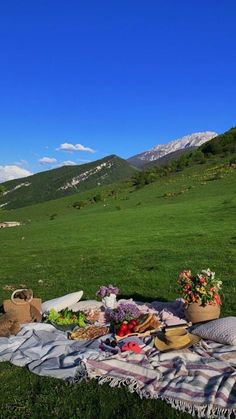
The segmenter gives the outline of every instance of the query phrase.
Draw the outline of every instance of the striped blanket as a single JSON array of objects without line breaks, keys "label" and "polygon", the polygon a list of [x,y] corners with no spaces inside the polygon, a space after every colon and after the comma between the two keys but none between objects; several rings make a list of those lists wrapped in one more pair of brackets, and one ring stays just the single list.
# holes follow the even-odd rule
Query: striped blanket
[{"label": "striped blanket", "polygon": [[[229,418],[236,417],[236,347],[223,345],[208,341],[202,341],[191,348],[161,353],[153,345],[153,341],[149,336],[142,340],[137,338],[143,353],[137,354],[129,351],[119,352],[115,355],[101,349],[101,343],[106,337],[90,341],[73,341],[67,339],[67,334],[56,329],[51,325],[43,323],[23,325],[19,335],[6,338],[0,338],[0,362],[8,361],[15,365],[28,367],[30,371],[36,374],[55,377],[73,382],[86,376],[97,379],[100,384],[108,382],[112,386],[126,385],[130,392],[136,392],[141,397],[145,398],[162,399],[170,403],[172,407],[205,418]],[[140,304],[141,311],[154,310],[165,324],[173,325],[181,321],[181,312],[183,304],[180,299],[173,302],[154,302],[145,306]]]},{"label": "striped blanket", "polygon": [[161,399],[165,400],[173,407],[179,410],[187,412],[195,416],[207,418],[225,418],[236,417],[236,347],[220,345],[216,343],[203,341],[191,348],[182,350],[159,353],[147,339],[142,347],[143,353],[139,354],[128,352],[120,353],[113,356],[109,355],[104,359],[88,359],[84,360],[89,378],[96,378],[100,384],[108,382],[112,387],[126,385],[130,392],[137,392],[140,397]]}]

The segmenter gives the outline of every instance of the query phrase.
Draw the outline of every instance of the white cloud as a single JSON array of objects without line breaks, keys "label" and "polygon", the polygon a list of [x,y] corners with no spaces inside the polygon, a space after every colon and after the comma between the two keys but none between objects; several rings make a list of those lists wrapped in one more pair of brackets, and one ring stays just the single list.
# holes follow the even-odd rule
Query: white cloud
[{"label": "white cloud", "polygon": [[16,165],[6,165],[4,166],[0,166],[0,182],[4,182],[10,180],[26,177],[32,175],[32,173]]},{"label": "white cloud", "polygon": [[37,161],[42,165],[53,164],[57,162],[58,161],[54,158],[46,157],[42,157],[44,158],[41,158]]},{"label": "white cloud", "polygon": [[90,147],[86,147],[81,144],[76,144],[66,143],[62,143],[56,150],[60,151],[64,151],[71,152],[80,151],[92,153],[95,153],[95,150],[91,149]]},{"label": "white cloud", "polygon": [[29,165],[28,161],[22,159],[14,163],[14,165],[21,166],[28,166]]},{"label": "white cloud", "polygon": [[73,161],[68,160],[63,162],[62,161],[62,165],[77,165],[77,163]]}]

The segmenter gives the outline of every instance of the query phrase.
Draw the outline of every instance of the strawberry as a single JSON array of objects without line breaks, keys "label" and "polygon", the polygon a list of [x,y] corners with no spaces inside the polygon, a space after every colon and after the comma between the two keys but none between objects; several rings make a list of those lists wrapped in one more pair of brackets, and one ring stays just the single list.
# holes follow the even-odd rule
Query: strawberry
[{"label": "strawberry", "polygon": [[128,326],[129,328],[128,324],[122,323],[119,329],[119,330],[123,332],[127,332],[128,330]]},{"label": "strawberry", "polygon": [[138,324],[137,320],[133,319],[128,323],[134,326],[137,326]]},{"label": "strawberry", "polygon": [[121,337],[125,336],[125,332],[124,332],[119,329],[117,332],[117,336]]},{"label": "strawberry", "polygon": [[128,332],[131,333],[133,332],[134,326],[133,325],[129,323],[128,326]]}]

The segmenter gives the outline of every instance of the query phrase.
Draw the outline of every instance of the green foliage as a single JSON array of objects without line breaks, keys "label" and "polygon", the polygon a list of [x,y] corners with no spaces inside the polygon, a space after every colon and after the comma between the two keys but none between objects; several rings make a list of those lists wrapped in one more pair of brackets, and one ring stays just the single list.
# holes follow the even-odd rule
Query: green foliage
[{"label": "green foliage", "polygon": [[139,188],[149,184],[155,181],[157,177],[155,173],[155,170],[150,170],[139,172],[134,176],[133,177],[133,185]]},{"label": "green foliage", "polygon": [[0,197],[2,195],[5,190],[5,187],[2,185],[0,185]]},{"label": "green foliage", "polygon": [[86,206],[87,202],[88,201],[82,200],[78,201],[77,201],[72,204],[73,208],[80,209]]},{"label": "green foliage", "polygon": [[57,217],[58,214],[56,213],[52,213],[54,214],[50,215],[50,218],[48,219],[53,220]]},{"label": "green foliage", "polygon": [[201,151],[206,155],[212,154],[213,155],[223,155],[229,153],[235,153],[236,151],[236,128],[233,128],[223,134],[216,137],[204,144],[200,147]]},{"label": "green foliage", "polygon": [[96,194],[93,198],[93,199],[96,203],[102,201],[102,195],[103,194],[100,193]]},{"label": "green foliage", "polygon": [[202,150],[199,149],[197,150],[193,153],[191,155],[191,157],[190,157],[193,162],[204,163],[205,161],[205,155]]}]

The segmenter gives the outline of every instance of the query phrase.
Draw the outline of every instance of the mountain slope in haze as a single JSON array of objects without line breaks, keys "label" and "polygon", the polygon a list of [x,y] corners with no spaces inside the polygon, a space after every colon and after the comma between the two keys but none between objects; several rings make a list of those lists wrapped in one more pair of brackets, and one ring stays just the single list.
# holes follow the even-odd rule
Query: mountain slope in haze
[{"label": "mountain slope in haze", "polygon": [[132,157],[127,160],[129,164],[135,167],[140,168],[149,163],[150,162],[154,161],[163,157],[178,150],[186,149],[194,147],[198,147],[210,140],[218,135],[216,132],[210,131],[203,132],[199,132],[188,135],[162,145],[158,145],[151,149],[139,154]]},{"label": "mountain slope in haze", "polygon": [[145,164],[142,168],[144,170],[154,166],[164,166],[168,165],[171,161],[176,160],[180,157],[191,152],[195,150],[197,150],[198,147],[188,147],[188,148],[177,150],[155,160],[153,160]]},{"label": "mountain slope in haze", "polygon": [[38,173],[34,175],[20,179],[5,182],[1,184],[4,188],[4,192],[0,197],[0,208],[9,209],[21,207],[58,198],[87,190],[96,186],[110,184],[124,179],[134,174],[135,170],[124,160],[114,155],[111,155],[100,160],[82,165],[72,166],[65,166],[55,169]]}]

